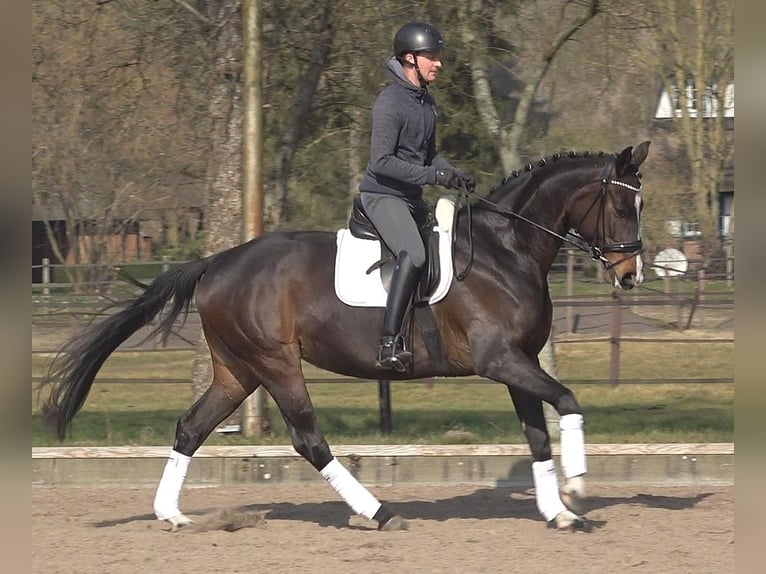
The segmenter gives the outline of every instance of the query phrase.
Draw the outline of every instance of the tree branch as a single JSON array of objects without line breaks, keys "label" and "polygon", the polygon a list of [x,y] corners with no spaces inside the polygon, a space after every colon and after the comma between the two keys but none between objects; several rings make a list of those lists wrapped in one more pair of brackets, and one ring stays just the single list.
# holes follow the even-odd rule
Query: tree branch
[{"label": "tree branch", "polygon": [[591,0],[589,4],[588,11],[579,18],[574,20],[567,28],[563,29],[553,41],[547,52],[543,56],[544,60],[550,62],[554,59],[557,53],[566,41],[577,31],[600,12],[600,0]]},{"label": "tree branch", "polygon": [[[193,15],[205,25],[211,27],[217,27],[213,22],[190,5],[184,0],[170,0],[180,6],[189,12]],[[96,0],[96,5],[101,6],[109,3],[115,0]]]},{"label": "tree branch", "polygon": [[591,0],[587,11],[581,16],[575,19],[554,38],[548,50],[543,56],[536,69],[534,69],[520,97],[512,123],[509,128],[505,130],[504,138],[507,143],[507,149],[501,152],[505,170],[508,171],[519,162],[518,150],[523,132],[535,97],[542,81],[549,69],[554,59],[566,42],[581,28],[598,14],[600,10],[600,0]]},{"label": "tree branch", "polygon": [[185,0],[170,0],[185,9],[192,14],[204,24],[210,27],[217,27],[214,23],[205,16],[199,12],[193,7],[188,4]]}]

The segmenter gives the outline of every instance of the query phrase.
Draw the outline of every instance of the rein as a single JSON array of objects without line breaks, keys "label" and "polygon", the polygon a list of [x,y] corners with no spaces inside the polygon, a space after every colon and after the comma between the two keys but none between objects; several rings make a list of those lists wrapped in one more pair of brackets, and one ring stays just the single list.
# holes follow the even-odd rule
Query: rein
[{"label": "rein", "polygon": [[[592,260],[601,262],[608,271],[623,261],[639,255],[643,250],[643,244],[641,238],[635,241],[608,244],[600,246],[595,243],[588,242],[578,233],[574,236],[588,244],[587,248],[576,242],[516,212],[505,209],[484,197],[478,196],[478,200],[492,207],[495,212],[518,219],[543,231],[587,254]],[[640,187],[635,187],[624,182],[610,178],[616,159],[612,156],[606,160],[600,180],[601,186],[598,194],[580,220],[580,225],[599,201],[600,209],[596,226],[601,225],[602,237],[606,238],[605,229],[605,219],[604,215],[606,194],[610,184],[628,189],[636,193],[640,193]],[[466,206],[468,217],[469,260],[464,270],[458,273],[455,267],[455,261],[454,252],[457,234],[453,233],[453,271],[458,282],[464,280],[472,267],[474,255],[472,228],[472,203],[467,201]],[[604,255],[610,253],[627,253],[626,256],[612,263]],[[460,189],[459,201],[468,195],[467,189]],[[456,222],[460,205],[455,211]]]}]

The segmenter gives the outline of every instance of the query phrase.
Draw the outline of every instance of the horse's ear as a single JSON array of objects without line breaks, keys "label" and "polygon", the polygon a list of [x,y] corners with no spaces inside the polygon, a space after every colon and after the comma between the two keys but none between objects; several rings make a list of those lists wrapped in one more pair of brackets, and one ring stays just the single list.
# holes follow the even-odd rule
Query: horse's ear
[{"label": "horse's ear", "polygon": [[631,162],[632,152],[632,146],[628,146],[619,153],[616,159],[615,166],[617,176],[620,177],[624,175]]},{"label": "horse's ear", "polygon": [[631,164],[637,168],[644,162],[648,154],[649,147],[651,142],[649,141],[645,141],[640,144],[636,148],[632,153]]},{"label": "horse's ear", "polygon": [[616,172],[618,176],[622,176],[629,172],[635,173],[647,157],[650,141],[644,141],[634,149],[630,146],[626,147],[618,156],[616,162]]}]

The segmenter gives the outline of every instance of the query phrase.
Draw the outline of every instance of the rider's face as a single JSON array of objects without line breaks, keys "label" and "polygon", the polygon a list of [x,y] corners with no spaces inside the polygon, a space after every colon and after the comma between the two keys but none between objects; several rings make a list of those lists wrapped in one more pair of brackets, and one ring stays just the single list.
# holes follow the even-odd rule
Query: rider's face
[{"label": "rider's face", "polygon": [[438,73],[442,66],[442,63],[440,59],[440,53],[435,51],[419,52],[415,56],[417,59],[417,64],[424,79],[427,83],[431,83],[436,80]]}]

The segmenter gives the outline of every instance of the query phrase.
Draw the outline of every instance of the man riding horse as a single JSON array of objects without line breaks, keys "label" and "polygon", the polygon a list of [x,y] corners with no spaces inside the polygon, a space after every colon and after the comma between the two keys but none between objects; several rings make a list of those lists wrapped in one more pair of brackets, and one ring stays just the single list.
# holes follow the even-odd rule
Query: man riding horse
[{"label": "man riding horse", "polygon": [[386,59],[384,66],[392,80],[379,94],[373,107],[370,161],[360,185],[361,201],[366,213],[397,260],[389,288],[376,364],[380,367],[406,372],[413,354],[405,348],[401,331],[408,304],[417,285],[426,260],[426,252],[419,231],[428,213],[428,205],[422,198],[423,184],[438,184],[447,188],[462,189],[473,192],[475,188],[475,177],[455,168],[437,152],[435,131],[436,104],[427,87],[435,81],[442,66],[440,57],[444,42],[440,32],[429,23],[411,22],[401,27],[394,37],[394,55]]}]

